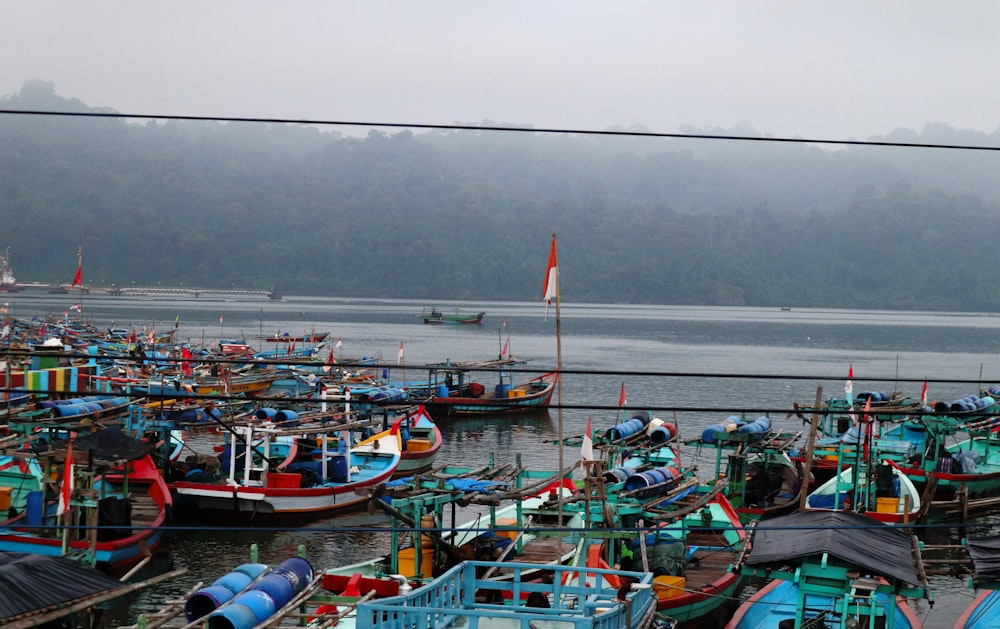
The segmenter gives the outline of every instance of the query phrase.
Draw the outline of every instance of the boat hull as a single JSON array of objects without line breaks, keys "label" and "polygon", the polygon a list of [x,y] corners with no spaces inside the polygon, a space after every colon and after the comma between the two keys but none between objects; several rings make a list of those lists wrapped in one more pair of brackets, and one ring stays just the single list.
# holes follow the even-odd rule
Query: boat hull
[{"label": "boat hull", "polygon": [[551,372],[514,387],[508,392],[508,397],[497,397],[495,392],[489,392],[480,397],[448,396],[450,397],[434,396],[427,405],[432,415],[439,416],[489,414],[539,411],[547,408],[555,390],[558,374]]},{"label": "boat hull", "polygon": [[[782,622],[790,623],[795,621],[798,596],[798,585],[791,581],[774,580],[759,590],[746,602],[742,604],[729,622],[725,625],[726,629],[777,629]],[[901,598],[897,598],[893,610],[892,626],[896,629],[917,629],[923,625],[911,607]],[[833,606],[833,597],[806,595],[806,607],[812,609],[827,609]],[[834,620],[828,619],[827,625]]]}]

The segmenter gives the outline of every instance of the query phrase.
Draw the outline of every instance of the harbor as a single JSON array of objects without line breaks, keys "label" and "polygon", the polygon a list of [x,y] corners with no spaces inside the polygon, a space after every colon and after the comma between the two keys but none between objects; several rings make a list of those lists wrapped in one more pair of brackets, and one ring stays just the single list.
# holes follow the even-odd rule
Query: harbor
[{"label": "harbor", "polygon": [[[776,430],[803,434],[808,427],[794,412],[793,401],[804,407],[814,402],[818,386],[835,398],[844,391],[844,356],[849,354],[858,392],[870,389],[906,390],[918,398],[928,365],[935,366],[929,387],[935,399],[957,399],[980,383],[962,381],[974,360],[988,378],[993,357],[973,351],[989,318],[948,315],[894,313],[893,337],[885,338],[882,324],[877,342],[858,321],[880,322],[886,314],[797,310],[808,321],[789,324],[779,312],[751,309],[638,308],[581,305],[564,307],[565,361],[563,405],[537,414],[487,414],[438,418],[442,441],[433,465],[459,467],[513,464],[552,470],[555,466],[524,462],[556,461],[560,411],[565,435],[577,440],[563,452],[568,465],[580,461],[579,439],[591,421],[595,432],[624,422],[640,410],[677,424],[682,468],[696,467],[710,477],[717,456],[713,448],[692,442],[705,428],[734,413],[769,414]],[[244,338],[251,345],[285,334],[313,338],[313,329],[324,332],[337,357],[374,357],[389,379],[414,382],[426,376],[426,365],[480,360],[503,351],[495,330],[485,326],[426,326],[412,316],[424,306],[405,300],[344,300],[290,296],[278,303],[190,300],[155,304],[135,297],[95,296],[84,302],[85,317],[109,326],[175,328],[173,340],[180,343]],[[319,517],[294,525],[254,522],[223,528],[188,525],[172,527],[151,559],[132,578],[145,580],[183,567],[187,573],[134,593],[109,606],[102,621],[107,627],[134,624],[140,614],[158,611],[166,599],[183,596],[197,581],[218,578],[220,569],[247,562],[252,544],[258,545],[260,562],[275,566],[304,548],[303,554],[318,570],[360,562],[384,555],[393,538],[391,518],[363,507],[357,512]],[[943,548],[947,565],[935,554],[927,571],[936,604],[914,603],[925,619],[924,626],[950,626],[974,594],[955,573],[966,561],[945,547],[961,547],[959,531],[951,525],[923,525],[917,529],[930,545]],[[555,365],[552,323],[539,304],[483,303],[476,310],[501,313],[511,334],[508,350],[526,361],[513,367],[526,379]],[[918,352],[898,354],[891,346],[910,346],[927,326],[952,328],[952,340],[966,338],[966,346],[928,346]],[[63,311],[55,296],[24,293],[11,305],[18,315]],[[686,335],[694,329],[718,332],[702,343],[685,344],[649,339],[648,330]],[[218,437],[193,435],[184,447],[210,454]],[[485,508],[473,502],[459,510],[455,522],[473,521]],[[791,341],[774,347],[759,345],[760,332]],[[992,523],[988,514],[969,521],[987,531]],[[611,335],[604,323],[611,318],[624,323]],[[664,360],[685,366],[683,370],[664,369]],[[731,611],[747,592],[734,592]],[[579,483],[586,481],[581,468],[571,475]],[[401,342],[405,351],[402,365],[396,360]],[[731,334],[734,328],[747,330],[745,336]],[[265,396],[258,406],[276,403]],[[462,355],[446,351],[461,345]]]}]

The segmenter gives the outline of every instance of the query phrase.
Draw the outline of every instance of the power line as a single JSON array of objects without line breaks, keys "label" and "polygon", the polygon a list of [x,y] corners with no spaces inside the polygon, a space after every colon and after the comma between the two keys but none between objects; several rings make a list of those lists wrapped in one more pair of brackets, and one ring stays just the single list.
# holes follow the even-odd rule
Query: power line
[{"label": "power line", "polygon": [[17,115],[166,120],[294,124],[327,126],[405,128],[431,130],[458,130],[602,136],[710,140],[720,140],[777,143],[887,147],[989,151],[1000,151],[1000,147],[995,146],[866,140],[787,137],[768,137],[726,134],[670,133],[646,131],[607,130],[491,125],[413,123],[314,119],[302,119],[267,117],[208,116],[157,114],[133,114],[113,112],[70,112],[39,110],[0,109],[0,114]]}]

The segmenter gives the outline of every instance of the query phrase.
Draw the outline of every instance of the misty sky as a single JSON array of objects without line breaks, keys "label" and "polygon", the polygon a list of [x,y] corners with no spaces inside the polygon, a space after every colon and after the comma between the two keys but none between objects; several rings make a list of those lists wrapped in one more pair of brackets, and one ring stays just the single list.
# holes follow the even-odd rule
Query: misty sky
[{"label": "misty sky", "polygon": [[564,128],[594,129],[641,124],[654,131],[673,132],[682,127],[752,127],[768,135],[862,139],[900,127],[919,130],[932,121],[992,133],[1000,124],[1000,3],[979,0],[843,1],[681,1],[505,0],[501,2],[412,0],[301,1],[289,0],[181,0],[150,2],[139,0],[0,0],[0,95],[13,95],[28,78],[51,81],[59,95],[127,113],[275,117],[442,124],[481,121]]}]

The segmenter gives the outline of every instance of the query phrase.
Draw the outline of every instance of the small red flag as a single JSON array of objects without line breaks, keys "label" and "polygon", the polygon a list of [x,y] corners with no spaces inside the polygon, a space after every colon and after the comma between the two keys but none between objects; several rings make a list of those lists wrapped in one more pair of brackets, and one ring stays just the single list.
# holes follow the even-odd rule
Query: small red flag
[{"label": "small red flag", "polygon": [[626,394],[624,384],[622,381],[621,387],[619,403],[619,407],[624,407],[627,402]]}]

